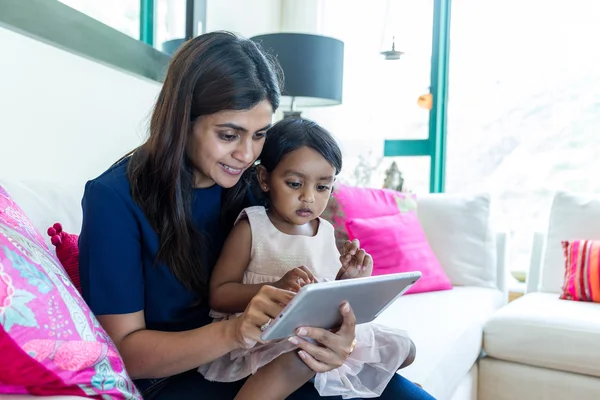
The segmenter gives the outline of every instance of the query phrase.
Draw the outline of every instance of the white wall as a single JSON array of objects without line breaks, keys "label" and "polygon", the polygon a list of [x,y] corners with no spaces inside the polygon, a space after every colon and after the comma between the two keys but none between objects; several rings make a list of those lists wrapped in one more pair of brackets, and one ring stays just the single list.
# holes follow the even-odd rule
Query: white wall
[{"label": "white wall", "polygon": [[281,0],[207,0],[206,13],[206,31],[227,30],[249,38],[256,35],[278,32],[280,31],[281,17]]},{"label": "white wall", "polygon": [[82,184],[102,172],[121,156],[142,142],[146,132],[146,124],[151,108],[160,88],[160,83],[144,79],[57,48],[4,28],[0,27],[0,154],[0,178],[15,180],[37,180],[50,182]]},{"label": "white wall", "polygon": [[281,32],[303,33],[314,34],[322,34],[323,24],[323,18],[324,2],[329,0],[281,0]]}]

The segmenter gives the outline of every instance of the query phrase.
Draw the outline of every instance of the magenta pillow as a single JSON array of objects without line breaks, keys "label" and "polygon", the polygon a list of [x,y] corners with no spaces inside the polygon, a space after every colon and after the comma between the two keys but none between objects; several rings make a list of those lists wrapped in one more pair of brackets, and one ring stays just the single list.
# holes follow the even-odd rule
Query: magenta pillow
[{"label": "magenta pillow", "polygon": [[421,270],[422,278],[406,293],[413,293],[451,289],[452,286],[449,279],[441,267],[427,240],[416,214],[417,208],[417,200],[414,194],[402,193],[389,189],[378,189],[354,187],[341,184],[336,186],[334,195],[340,210],[334,217],[337,223],[345,226],[350,239],[359,239],[363,248],[374,257],[374,275]]},{"label": "magenta pillow", "polygon": [[352,240],[356,238],[360,241],[361,245],[373,258],[373,275],[379,275],[404,272],[421,271],[422,277],[405,294],[445,290],[452,289],[451,282],[444,272],[429,245],[417,217],[413,211],[386,216],[370,218],[355,218],[346,221],[349,236]]},{"label": "magenta pillow", "polygon": [[359,218],[369,218],[392,215],[400,213],[399,201],[413,200],[416,209],[416,197],[410,194],[402,193],[388,189],[378,189],[354,187],[340,184],[335,187],[333,195],[337,202],[340,208],[340,213],[336,217],[338,221]]},{"label": "magenta pillow", "polygon": [[73,395],[99,399],[142,399],[129,376],[113,342],[98,322],[66,274],[64,269],[20,208],[0,186],[0,359],[0,394],[29,394],[43,396]]}]

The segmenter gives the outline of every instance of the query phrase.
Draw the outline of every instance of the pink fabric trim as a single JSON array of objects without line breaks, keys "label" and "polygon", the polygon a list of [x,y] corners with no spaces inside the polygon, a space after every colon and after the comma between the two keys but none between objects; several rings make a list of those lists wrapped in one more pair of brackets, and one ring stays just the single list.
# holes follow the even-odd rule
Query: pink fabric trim
[{"label": "pink fabric trim", "polygon": [[[48,370],[42,365],[33,359],[20,348],[5,331],[0,324],[0,352],[3,360],[10,360],[10,362],[4,362],[0,363],[0,381],[3,385],[0,385],[0,389],[8,394],[23,394],[27,393],[39,396],[61,395],[86,396],[84,392],[76,385],[68,385],[57,376]],[[10,393],[4,385],[12,387]]]}]

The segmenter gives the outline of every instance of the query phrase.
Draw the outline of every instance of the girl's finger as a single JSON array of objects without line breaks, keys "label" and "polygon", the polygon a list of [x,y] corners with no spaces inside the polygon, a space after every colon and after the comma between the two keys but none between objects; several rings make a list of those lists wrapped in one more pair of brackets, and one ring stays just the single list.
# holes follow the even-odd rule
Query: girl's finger
[{"label": "girl's finger", "polygon": [[373,265],[373,260],[371,256],[372,255],[367,254],[364,260],[363,266],[364,266],[366,270],[371,269],[372,271]]},{"label": "girl's finger", "polygon": [[345,264],[347,265],[342,265],[342,266],[338,272],[338,273],[336,276],[335,280],[339,280],[342,279],[346,272],[349,267],[349,264]]},{"label": "girl's finger", "polygon": [[312,273],[307,267],[303,266],[297,268],[301,270],[306,274],[307,280],[306,278],[305,282],[310,283],[315,281],[314,275]]},{"label": "girl's finger", "polygon": [[356,264],[359,270],[360,270],[364,269],[362,268],[365,264],[364,261],[367,254],[363,249],[361,249],[357,252],[356,257]]},{"label": "girl's finger", "polygon": [[353,242],[349,241],[351,240],[346,240],[344,244],[344,255],[349,254],[353,246]]},{"label": "girl's finger", "polygon": [[352,242],[351,251],[350,249],[350,254],[355,255],[356,253],[360,248],[360,243],[358,239],[354,239]]}]

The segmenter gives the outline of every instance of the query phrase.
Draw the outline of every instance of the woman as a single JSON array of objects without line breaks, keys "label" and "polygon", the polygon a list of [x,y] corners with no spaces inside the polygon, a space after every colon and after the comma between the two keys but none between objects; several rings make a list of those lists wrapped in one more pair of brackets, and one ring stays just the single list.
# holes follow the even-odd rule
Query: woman
[{"label": "woman", "polygon": [[[279,103],[281,76],[279,67],[252,42],[224,32],[214,32],[189,40],[177,53],[172,61],[152,115],[148,140],[97,178],[87,183],[82,203],[83,223],[80,238],[80,274],[84,298],[120,351],[129,373],[146,399],[227,398],[233,399],[245,381],[226,384],[206,381],[195,369],[234,350],[253,346],[260,336],[260,325],[275,317],[292,296],[289,292],[264,285],[240,318],[212,324],[208,312],[208,282],[212,268],[235,217],[248,203],[248,176],[263,147],[265,136]],[[350,351],[354,338],[355,317],[350,307],[342,307],[343,325],[337,333],[309,327],[307,336],[323,345],[302,344],[308,366],[316,372],[330,371],[341,365]],[[397,375],[383,395],[420,399],[428,395]],[[299,399],[319,398],[313,386],[308,382],[291,397]]]}]

